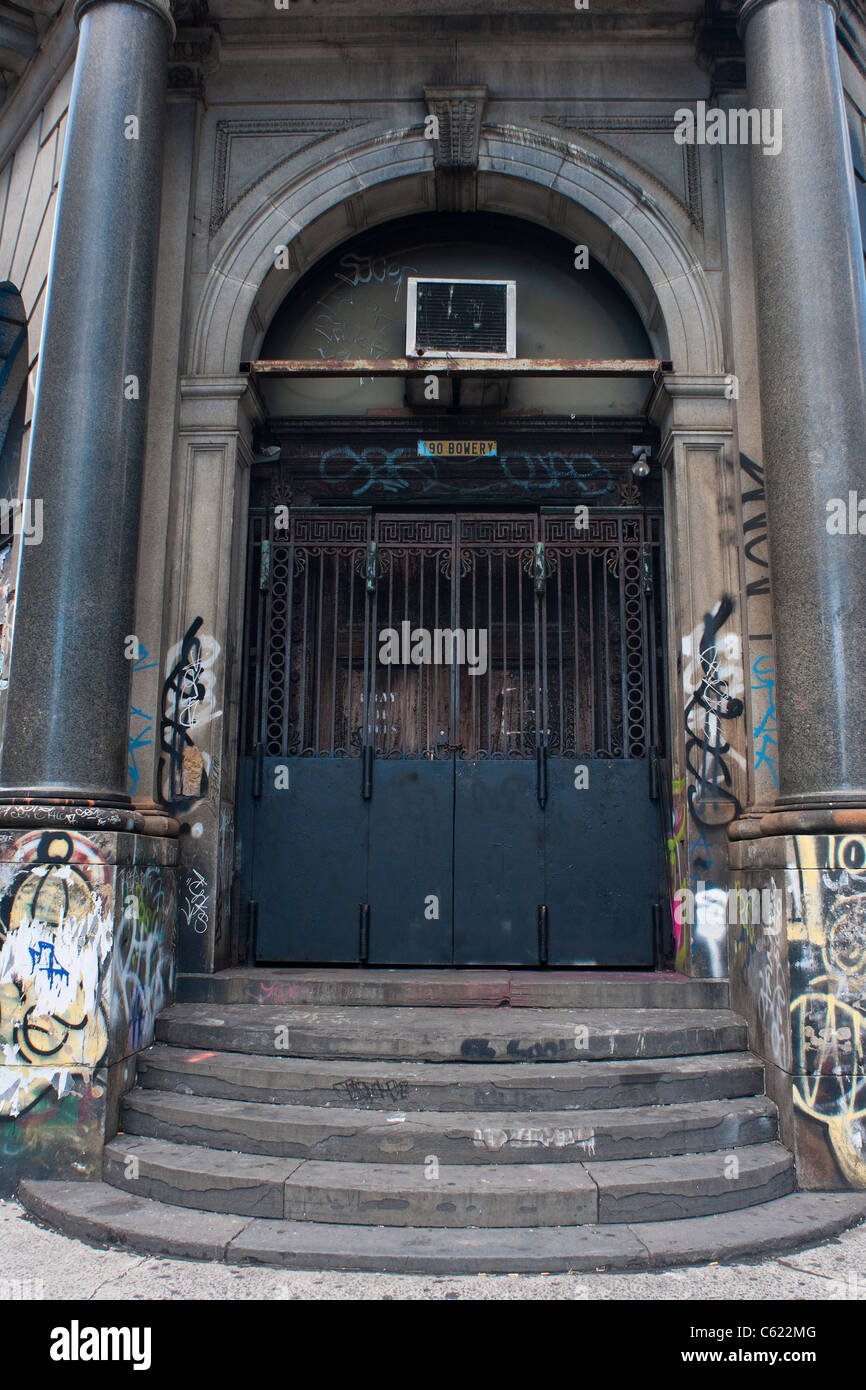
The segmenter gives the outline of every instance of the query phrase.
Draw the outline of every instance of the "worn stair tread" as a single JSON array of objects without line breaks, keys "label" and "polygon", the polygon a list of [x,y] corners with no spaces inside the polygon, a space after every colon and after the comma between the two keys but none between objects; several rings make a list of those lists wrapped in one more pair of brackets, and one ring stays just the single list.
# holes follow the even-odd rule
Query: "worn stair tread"
[{"label": "worn stair tread", "polygon": [[497,1162],[557,1162],[572,1159],[656,1156],[683,1150],[729,1149],[776,1138],[776,1106],[765,1096],[669,1105],[585,1110],[505,1112],[375,1111],[353,1108],[282,1105],[137,1089],[123,1099],[121,1127],[125,1133],[253,1153],[399,1163],[422,1160],[434,1144],[443,1162],[484,1163],[494,1154]]},{"label": "worn stair tread", "polygon": [[302,1056],[478,1062],[567,1061],[623,1057],[653,1057],[739,1050],[748,1045],[744,1021],[730,1010],[622,1009],[464,1009],[404,1007],[364,1009],[364,1027],[359,1029],[357,1010],[328,1006],[312,1007],[206,1004],[175,1004],[161,1014],[155,1026],[159,1041],[213,1047],[216,1040],[224,1050]]},{"label": "worn stair tread", "polygon": [[249,1098],[270,1103],[312,1104],[342,1108],[348,1103],[372,1110],[491,1110],[515,1108],[605,1108],[609,1105],[670,1103],[681,1100],[724,1099],[759,1094],[763,1089],[763,1061],[747,1051],[713,1053],[695,1057],[645,1058],[524,1064],[477,1063],[468,1068],[463,1062],[348,1061],[344,1059],[296,1058],[183,1047],[158,1042],[138,1057],[138,1083],[140,1087],[227,1098]]},{"label": "worn stair tread", "polygon": [[790,1253],[835,1236],[866,1218],[866,1194],[797,1192],[741,1211],[671,1222],[536,1229],[434,1229],[356,1226],[248,1218],[196,1211],[125,1193],[103,1182],[25,1181],[20,1184],[18,1197],[29,1214],[75,1239],[155,1256],[194,1258],[289,1269],[441,1274],[635,1271]]},{"label": "worn stair tread", "polygon": [[[438,1175],[430,1177],[426,1163],[402,1164],[283,1158],[246,1154],[124,1134],[105,1146],[105,1177],[118,1187],[184,1205],[243,1214],[311,1220],[338,1219],[349,1224],[540,1226],[622,1222],[633,1215],[636,1201],[647,1220],[667,1220],[682,1215],[700,1215],[782,1195],[794,1185],[792,1156],[778,1143],[765,1143],[723,1153],[693,1154],[610,1163],[578,1162],[438,1166]],[[726,1167],[735,1158],[738,1169],[732,1176]]]},{"label": "worn stair tread", "polygon": [[540,973],[503,969],[475,969],[373,968],[250,967],[240,966],[209,974],[181,973],[176,981],[178,1002],[258,1003],[264,1005],[319,1003],[354,1007],[398,1005],[477,1008],[509,1003],[513,1007],[574,1007],[583,1004],[609,1007],[657,1007],[664,1004],[679,1008],[728,1007],[729,981],[722,979],[693,979],[675,972],[648,972],[565,970]]}]

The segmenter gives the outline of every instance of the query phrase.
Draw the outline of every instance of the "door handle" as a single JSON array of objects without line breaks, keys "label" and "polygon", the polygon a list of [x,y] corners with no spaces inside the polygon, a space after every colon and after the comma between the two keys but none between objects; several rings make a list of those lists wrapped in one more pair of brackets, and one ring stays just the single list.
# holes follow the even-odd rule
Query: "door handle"
[{"label": "door handle", "polygon": [[262,740],[255,744],[253,768],[252,795],[254,799],[258,799],[262,797],[263,782],[264,746]]},{"label": "door handle", "polygon": [[369,801],[372,797],[373,775],[373,769],[375,753],[375,747],[371,744],[365,744],[362,751],[362,798]]},{"label": "door handle", "polygon": [[536,749],[537,761],[537,797],[539,805],[543,810],[546,805],[548,793],[547,764],[547,746],[541,743]]}]

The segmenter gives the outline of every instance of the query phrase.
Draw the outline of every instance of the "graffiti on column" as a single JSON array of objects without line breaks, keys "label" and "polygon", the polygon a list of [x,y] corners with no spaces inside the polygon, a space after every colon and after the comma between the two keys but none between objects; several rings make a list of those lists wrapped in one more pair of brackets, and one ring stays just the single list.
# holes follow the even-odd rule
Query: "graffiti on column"
[{"label": "graffiti on column", "polygon": [[[866,836],[856,835],[797,837],[795,862],[788,868],[789,890],[796,905],[788,924],[795,1107],[816,1130],[807,1134],[805,1145],[813,1165],[815,1134],[825,1138],[836,1169],[847,1184],[866,1189]],[[829,1182],[826,1168],[821,1176]]]},{"label": "graffiti on column", "polygon": [[11,1120],[24,1114],[50,1091],[60,1100],[72,1088],[75,1079],[87,1075],[104,1060],[109,1039],[105,997],[112,931],[112,887],[100,851],[83,835],[59,830],[37,830],[19,837],[10,858],[0,868],[4,886],[0,900],[0,1044],[4,1061],[0,1073],[0,1117]]},{"label": "graffiti on column", "polygon": [[190,625],[180,643],[173,647],[167,657],[165,682],[163,687],[160,735],[161,756],[158,771],[159,793],[162,804],[176,813],[188,810],[207,795],[211,760],[209,752],[199,746],[201,732],[223,713],[215,708],[214,667],[221,650],[215,638],[199,633],[204,619],[197,617]]}]

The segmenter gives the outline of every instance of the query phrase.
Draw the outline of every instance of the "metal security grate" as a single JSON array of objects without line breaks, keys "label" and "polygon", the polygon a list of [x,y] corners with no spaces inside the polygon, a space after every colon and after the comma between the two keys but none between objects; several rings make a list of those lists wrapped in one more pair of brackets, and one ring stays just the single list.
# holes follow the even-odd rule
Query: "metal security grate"
[{"label": "metal security grate", "polygon": [[[274,529],[273,515],[251,517],[249,640],[247,672],[247,743],[263,743],[267,756],[353,758],[368,744],[379,758],[530,759],[542,744],[551,758],[641,759],[661,743],[658,603],[661,556],[661,519],[595,514],[585,530],[576,530],[572,513],[505,515],[318,514],[298,510],[284,533]],[[485,668],[472,677],[459,664],[381,664],[381,632],[456,630],[485,634]]]},{"label": "metal security grate", "polygon": [[452,353],[478,355],[513,356],[515,352],[515,332],[514,321],[515,287],[513,282],[409,279],[407,355]]}]

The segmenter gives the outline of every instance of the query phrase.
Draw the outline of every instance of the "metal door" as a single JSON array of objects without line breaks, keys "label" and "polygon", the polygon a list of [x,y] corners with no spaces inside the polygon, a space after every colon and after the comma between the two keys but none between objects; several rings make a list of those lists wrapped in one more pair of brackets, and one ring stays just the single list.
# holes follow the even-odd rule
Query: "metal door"
[{"label": "metal door", "polygon": [[383,964],[648,965],[653,961],[652,905],[659,895],[661,828],[652,792],[650,752],[661,743],[657,718],[660,644],[653,584],[660,571],[660,520],[644,516],[594,516],[578,531],[571,510],[514,515],[373,514],[319,510],[294,511],[284,534],[265,516],[253,516],[250,550],[245,762],[239,811],[255,959]]}]

